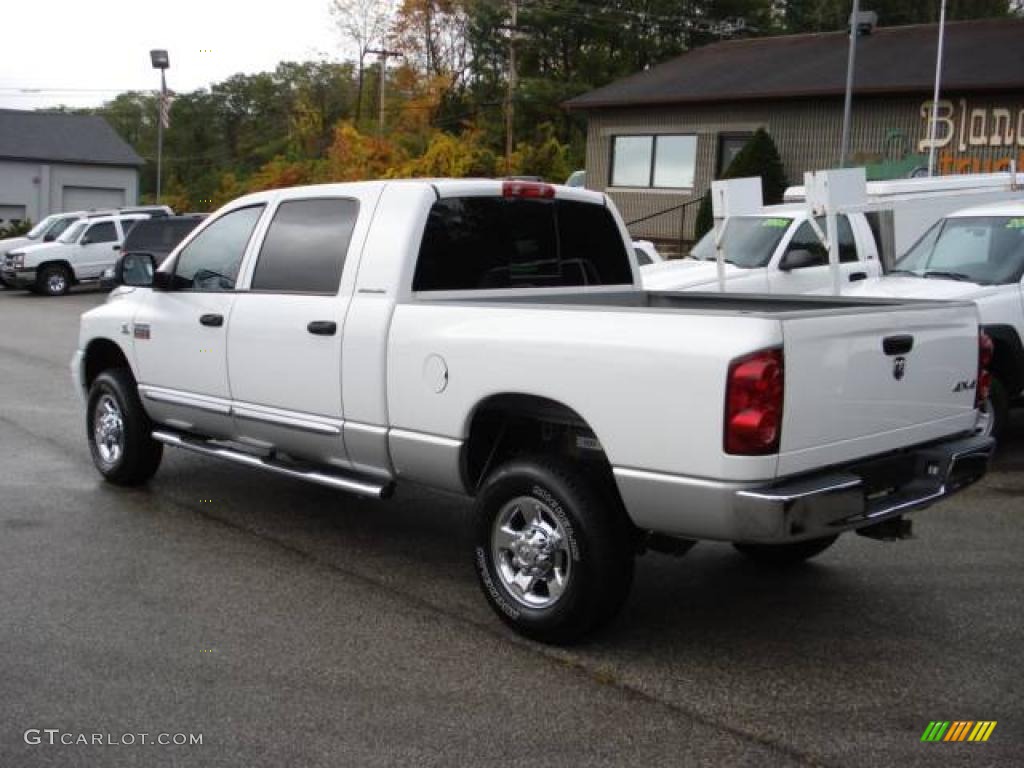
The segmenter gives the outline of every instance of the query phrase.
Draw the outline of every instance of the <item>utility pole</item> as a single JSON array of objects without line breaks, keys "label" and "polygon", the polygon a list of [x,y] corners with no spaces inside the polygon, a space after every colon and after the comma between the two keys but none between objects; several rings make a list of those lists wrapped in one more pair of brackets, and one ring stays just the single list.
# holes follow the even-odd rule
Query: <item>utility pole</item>
[{"label": "utility pole", "polygon": [[518,7],[518,0],[510,0],[509,57],[509,69],[505,104],[506,142],[505,152],[506,162],[506,174],[511,174],[511,163],[514,141],[513,133],[514,115],[514,106],[513,97],[516,86],[517,75],[516,54],[517,21]]},{"label": "utility pole", "polygon": [[936,151],[937,114],[941,82],[941,75],[943,60],[944,34],[946,11],[946,0],[942,0],[941,4],[934,83],[931,117],[929,127],[929,144],[928,177],[933,176],[935,171]]},{"label": "utility pole", "polygon": [[378,111],[378,135],[383,135],[384,113],[384,87],[386,72],[387,59],[393,57],[402,57],[401,52],[384,49],[367,49],[366,53],[379,55]]}]

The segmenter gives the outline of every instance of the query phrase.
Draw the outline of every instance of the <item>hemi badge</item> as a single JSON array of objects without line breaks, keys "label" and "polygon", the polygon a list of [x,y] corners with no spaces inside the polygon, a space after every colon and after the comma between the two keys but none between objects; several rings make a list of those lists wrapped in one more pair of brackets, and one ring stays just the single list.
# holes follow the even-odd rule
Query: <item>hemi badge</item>
[{"label": "hemi badge", "polygon": [[141,340],[150,340],[150,328],[149,324],[137,323],[134,326],[134,338]]}]

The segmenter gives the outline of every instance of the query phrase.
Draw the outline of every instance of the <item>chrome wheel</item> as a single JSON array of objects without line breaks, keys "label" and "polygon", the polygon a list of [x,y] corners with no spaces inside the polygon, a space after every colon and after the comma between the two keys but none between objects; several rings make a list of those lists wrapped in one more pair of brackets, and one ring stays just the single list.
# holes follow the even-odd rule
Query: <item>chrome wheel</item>
[{"label": "chrome wheel", "polygon": [[116,400],[110,394],[104,394],[96,402],[93,418],[94,424],[94,438],[97,450],[103,462],[109,465],[116,464],[124,454],[124,424],[121,410]]},{"label": "chrome wheel", "polygon": [[498,575],[507,591],[516,601],[530,608],[548,608],[555,604],[564,593],[571,575],[571,558],[568,538],[561,522],[547,505],[530,496],[522,496],[513,499],[504,505],[495,519],[491,537],[492,556]]},{"label": "chrome wheel", "polygon": [[63,274],[56,272],[49,274],[46,281],[47,291],[52,294],[61,294],[65,292],[67,288],[67,282],[66,278]]}]

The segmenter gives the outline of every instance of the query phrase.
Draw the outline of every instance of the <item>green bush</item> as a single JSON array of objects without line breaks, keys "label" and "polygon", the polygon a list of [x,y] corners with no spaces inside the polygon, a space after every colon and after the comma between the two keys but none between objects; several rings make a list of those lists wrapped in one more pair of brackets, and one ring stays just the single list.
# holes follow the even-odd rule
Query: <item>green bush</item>
[{"label": "green bush", "polygon": [[17,220],[10,223],[6,226],[0,226],[0,239],[12,238],[21,236],[30,231],[33,225],[29,219]]},{"label": "green bush", "polygon": [[[759,129],[736,156],[722,175],[722,179],[753,177],[760,177],[762,182],[762,191],[764,204],[768,205],[782,202],[785,190],[789,185],[778,150],[771,136],[763,129]],[[713,227],[713,212],[709,188],[702,200],[697,213],[695,223],[695,238],[698,239]]]}]

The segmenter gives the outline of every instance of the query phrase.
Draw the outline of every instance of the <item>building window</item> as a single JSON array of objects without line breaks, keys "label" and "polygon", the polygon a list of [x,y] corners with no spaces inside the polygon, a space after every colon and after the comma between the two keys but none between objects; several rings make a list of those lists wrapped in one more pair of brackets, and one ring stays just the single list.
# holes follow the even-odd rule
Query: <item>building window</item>
[{"label": "building window", "polygon": [[697,141],[695,135],[658,135],[654,136],[617,136],[613,138],[611,187],[690,188],[694,186]]},{"label": "building window", "polygon": [[719,140],[718,169],[717,178],[722,178],[725,172],[735,158],[748,142],[752,138],[753,134],[726,134],[720,135]]}]

